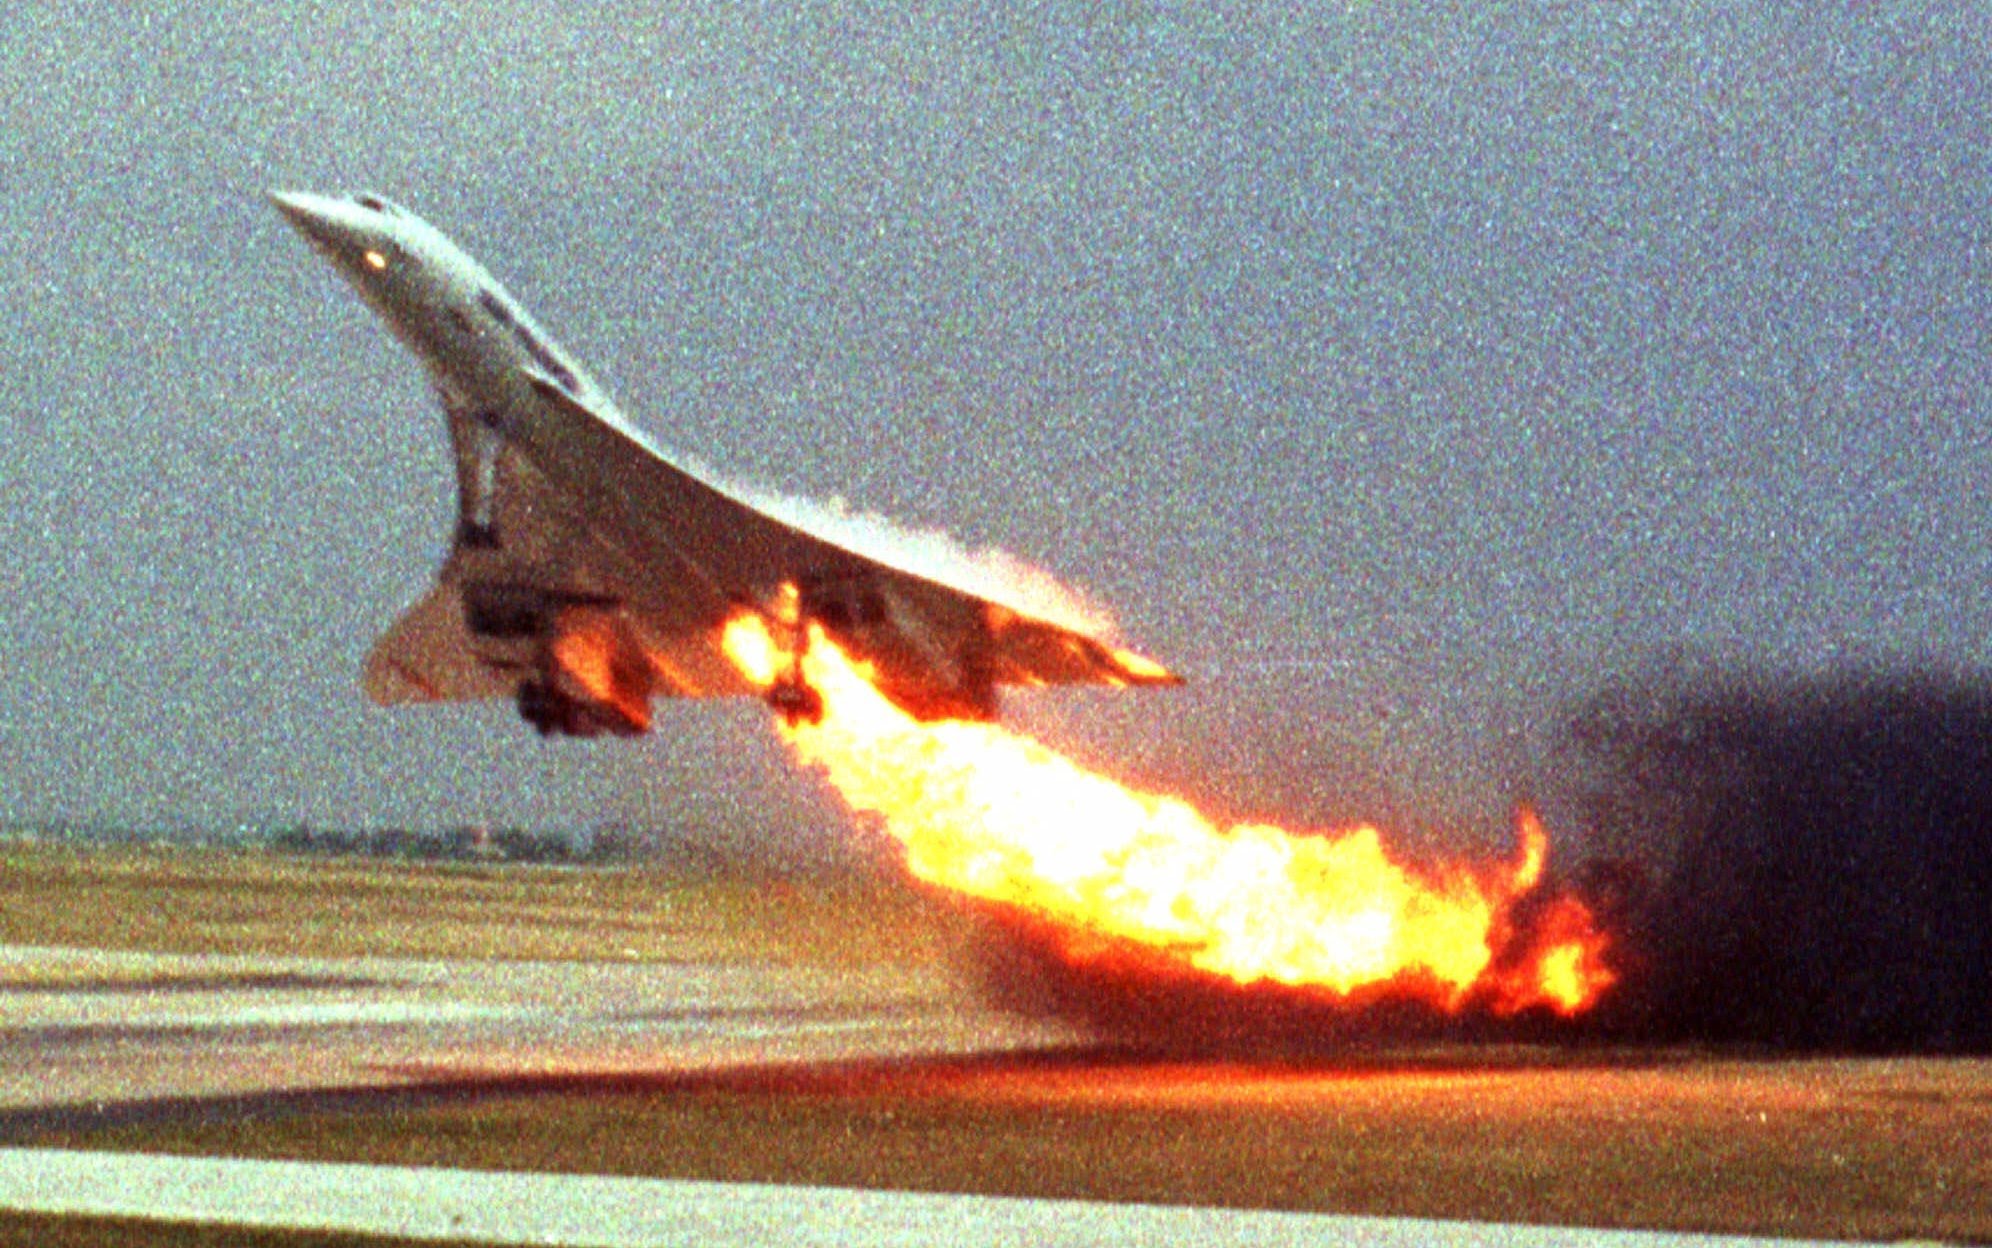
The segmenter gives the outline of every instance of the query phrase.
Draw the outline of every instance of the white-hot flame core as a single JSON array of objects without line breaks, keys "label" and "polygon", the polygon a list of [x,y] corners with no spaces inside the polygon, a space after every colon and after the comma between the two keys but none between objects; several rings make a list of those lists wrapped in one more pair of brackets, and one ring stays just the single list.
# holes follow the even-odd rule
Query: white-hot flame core
[{"label": "white-hot flame core", "polygon": [[[1611,982],[1587,911],[1573,902],[1553,943],[1513,950],[1510,904],[1538,884],[1547,841],[1533,817],[1523,820],[1520,849],[1513,863],[1419,875],[1392,861],[1375,829],[1364,827],[1333,835],[1294,835],[1268,824],[1219,827],[1181,799],[1132,790],[1065,758],[1038,742],[990,723],[916,722],[872,688],[866,674],[817,629],[803,657],[804,677],[824,698],[821,722],[788,724],[782,735],[801,761],[820,770],[852,809],[880,817],[917,877],[965,894],[1025,909],[1069,930],[1145,948],[1204,972],[1248,984],[1268,981],[1350,995],[1387,986],[1452,1007],[1481,991],[1501,1010],[1541,1004],[1570,1013]],[[785,661],[758,616],[743,615],[727,629],[726,647],[752,679],[766,684]]]}]

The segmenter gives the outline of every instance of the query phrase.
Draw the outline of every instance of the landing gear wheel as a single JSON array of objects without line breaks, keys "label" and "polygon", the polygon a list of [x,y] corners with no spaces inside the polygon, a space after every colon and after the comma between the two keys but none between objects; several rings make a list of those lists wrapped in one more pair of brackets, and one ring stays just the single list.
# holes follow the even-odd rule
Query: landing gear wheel
[{"label": "landing gear wheel", "polygon": [[517,693],[517,704],[520,716],[542,736],[548,736],[553,732],[559,717],[559,711],[551,692],[546,686],[535,680],[521,685]]}]

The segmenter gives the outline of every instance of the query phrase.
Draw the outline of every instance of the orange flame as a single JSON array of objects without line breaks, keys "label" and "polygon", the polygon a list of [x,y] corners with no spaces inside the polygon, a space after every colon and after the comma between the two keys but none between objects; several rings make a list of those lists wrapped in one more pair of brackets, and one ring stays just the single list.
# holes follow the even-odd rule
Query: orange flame
[{"label": "orange flame", "polygon": [[[863,668],[814,627],[803,657],[803,675],[824,699],[822,722],[783,724],[782,736],[801,761],[822,771],[850,808],[879,815],[917,877],[950,890],[1034,913],[1068,932],[1071,957],[1105,946],[1138,947],[1176,964],[1243,984],[1270,982],[1347,998],[1395,993],[1422,997],[1451,1010],[1479,998],[1504,1014],[1539,1005],[1569,1016],[1589,1007],[1615,978],[1602,959],[1606,941],[1575,899],[1559,899],[1523,934],[1513,906],[1540,881],[1548,842],[1539,821],[1524,812],[1517,861],[1481,871],[1455,865],[1424,876],[1391,861],[1376,830],[1365,826],[1337,835],[1295,835],[1263,823],[1219,828],[1183,800],[1132,790],[1076,764],[1038,742],[988,723],[915,721],[873,689]],[[725,648],[750,679],[768,686],[790,661],[758,615],[737,616],[725,629]]]}]

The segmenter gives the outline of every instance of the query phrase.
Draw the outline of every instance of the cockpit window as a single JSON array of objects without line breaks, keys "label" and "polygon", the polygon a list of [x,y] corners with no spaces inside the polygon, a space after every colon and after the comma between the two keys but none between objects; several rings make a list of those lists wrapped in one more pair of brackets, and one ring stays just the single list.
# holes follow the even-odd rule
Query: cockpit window
[{"label": "cockpit window", "polygon": [[533,331],[523,324],[514,322],[511,327],[515,337],[528,355],[548,377],[570,394],[578,396],[579,390],[578,379]]},{"label": "cockpit window", "polygon": [[530,328],[519,322],[504,301],[491,290],[480,290],[477,297],[478,305],[499,324],[507,329],[532,361],[546,376],[571,395],[580,396],[579,379]]},{"label": "cockpit window", "polygon": [[512,325],[512,317],[504,302],[489,290],[479,292],[478,301],[481,307],[500,324],[508,326]]},{"label": "cockpit window", "polygon": [[371,193],[364,193],[355,197],[355,201],[358,205],[371,211],[388,215],[398,215],[400,211],[396,205],[377,194]]}]

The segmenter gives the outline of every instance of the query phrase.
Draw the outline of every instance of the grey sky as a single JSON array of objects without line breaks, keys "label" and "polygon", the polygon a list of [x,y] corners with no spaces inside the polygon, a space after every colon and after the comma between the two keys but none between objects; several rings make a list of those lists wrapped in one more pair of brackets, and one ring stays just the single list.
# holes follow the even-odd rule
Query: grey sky
[{"label": "grey sky", "polygon": [[1992,23],[1982,6],[1637,3],[1290,6],[509,5],[175,5],[25,5],[0,15],[0,522],[0,615],[10,673],[0,688],[0,816],[681,822],[720,836],[763,825],[807,836],[823,819],[749,706],[667,706],[642,744],[542,743],[503,706],[389,714],[363,704],[355,673],[370,640],[426,582],[451,516],[442,429],[418,367],[260,198],[265,187],[382,190],[429,218],[491,267],[661,442],[784,491],[828,497],[1028,557],[1112,606],[1127,638],[1195,678],[1175,694],[1015,698],[1019,719],[1119,774],[1199,794],[1222,811],[1316,823],[1360,815],[1489,817],[1565,700],[1655,651],[1807,667],[1886,661],[1992,668],[1988,332]]}]

